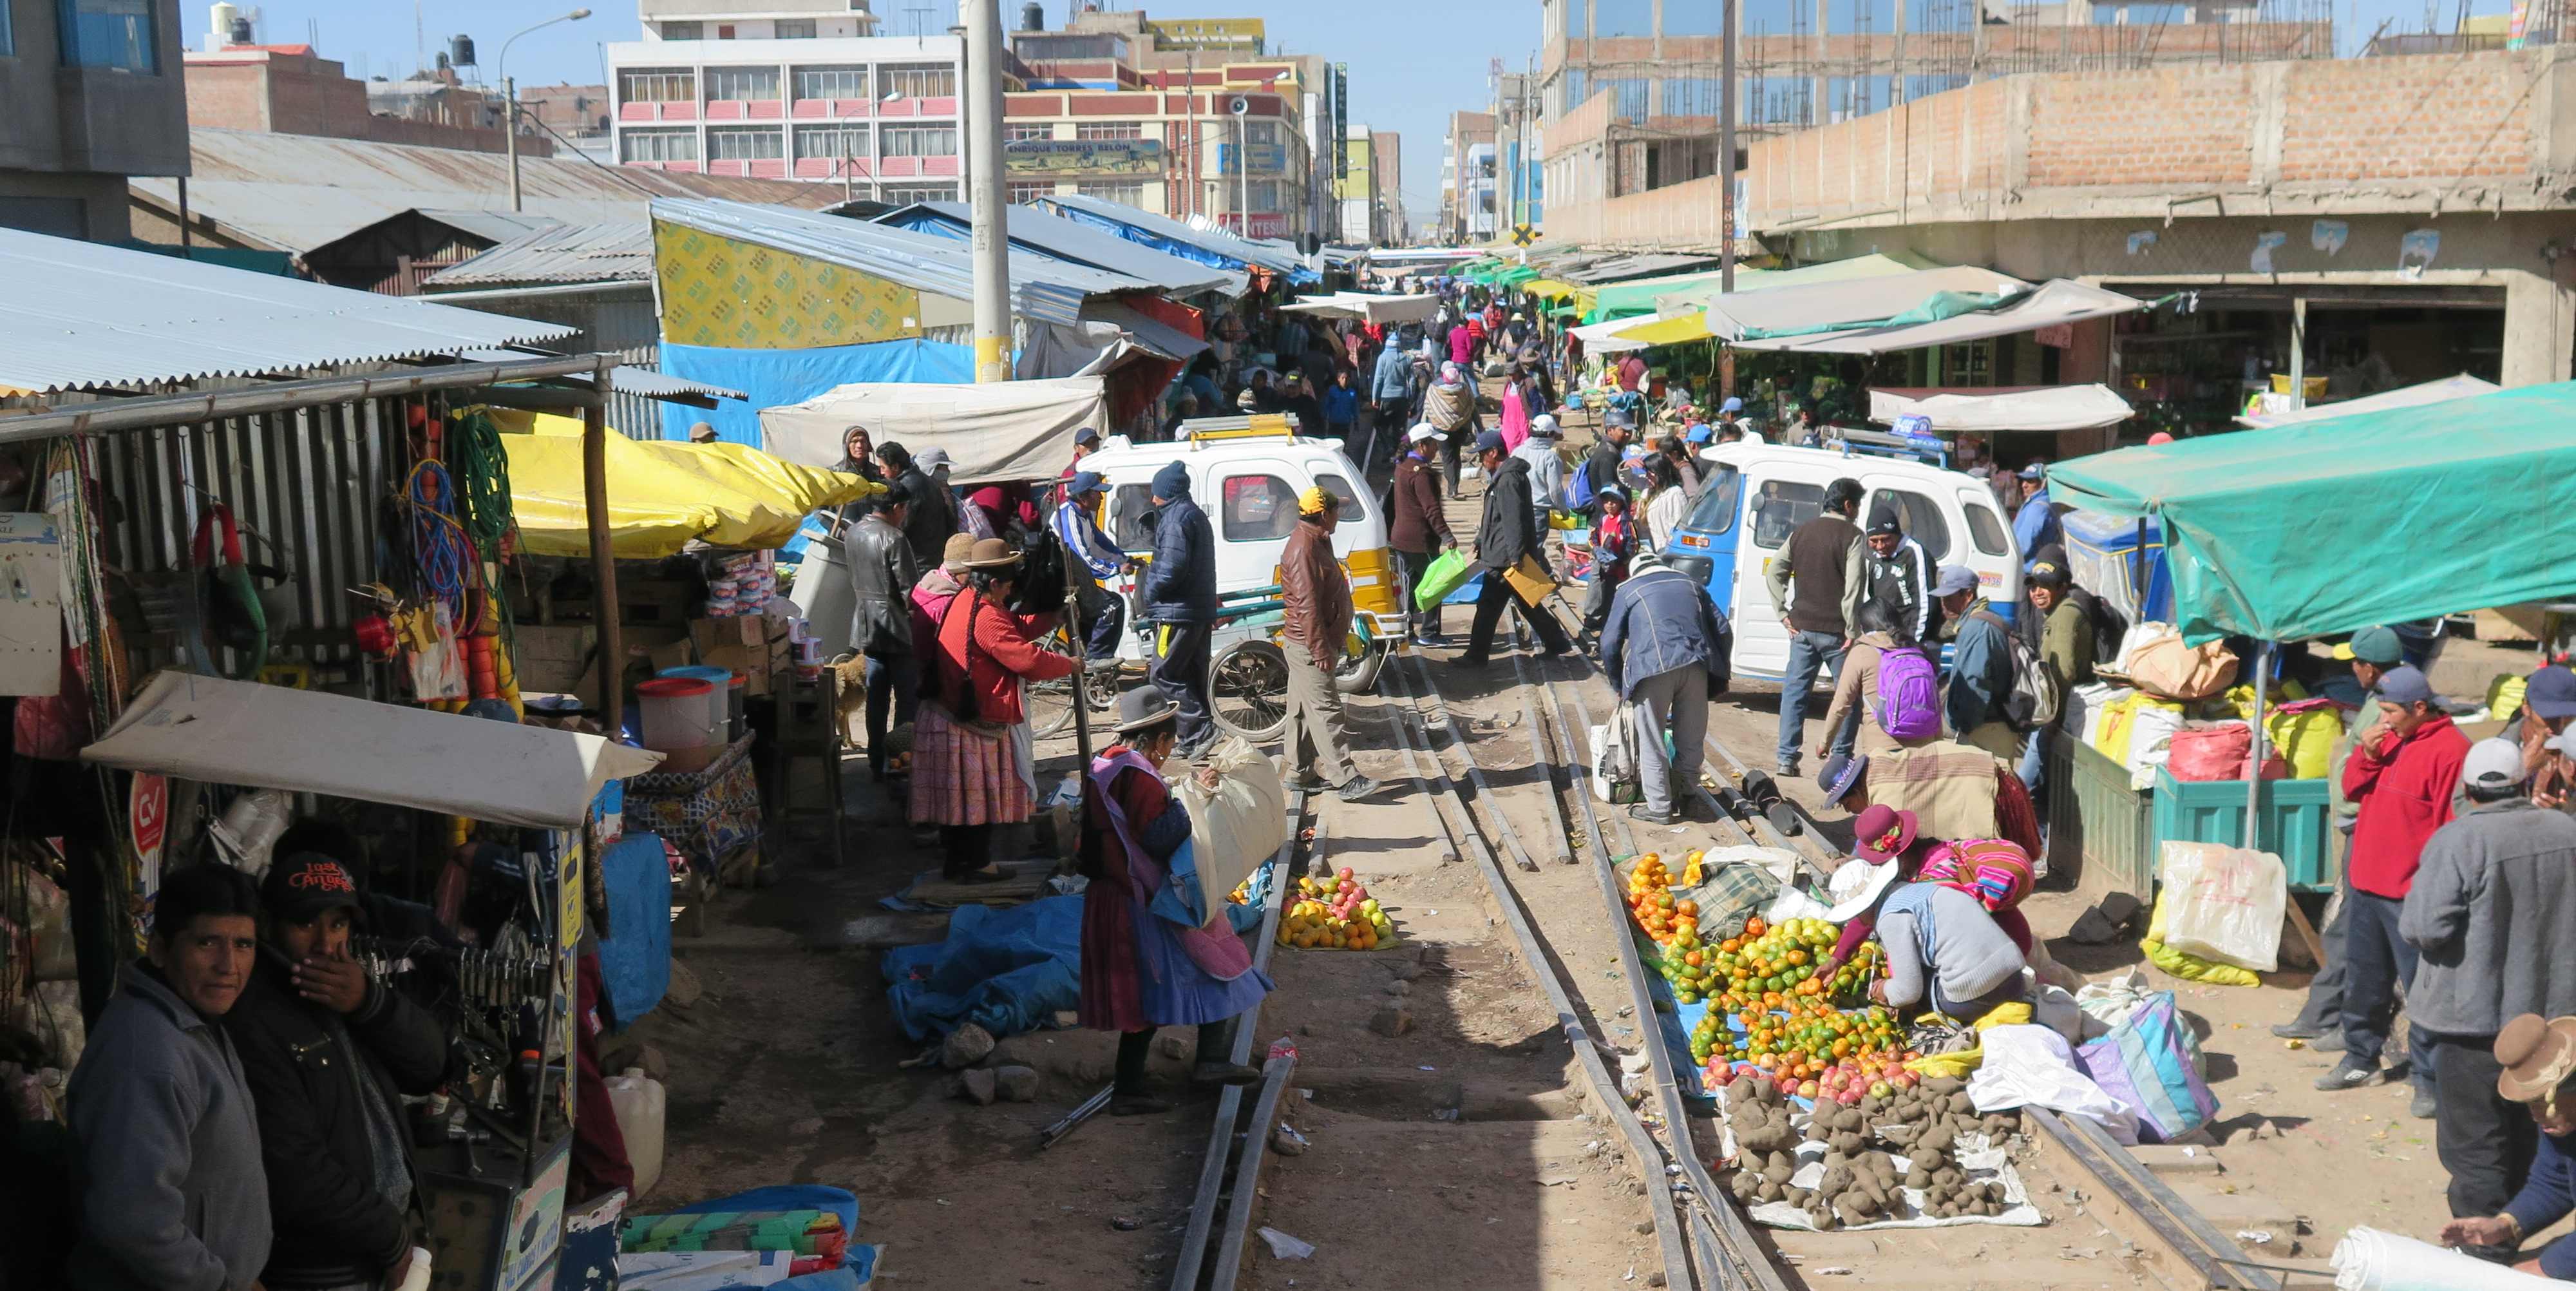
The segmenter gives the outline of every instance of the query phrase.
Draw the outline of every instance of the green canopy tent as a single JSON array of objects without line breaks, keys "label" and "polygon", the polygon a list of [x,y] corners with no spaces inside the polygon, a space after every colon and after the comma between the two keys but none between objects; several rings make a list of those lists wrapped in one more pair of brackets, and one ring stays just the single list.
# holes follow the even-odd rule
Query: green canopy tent
[{"label": "green canopy tent", "polygon": [[[2239,632],[2263,642],[2253,675],[2268,675],[2273,643],[2564,595],[2576,585],[2576,382],[2561,382],[2442,402],[2098,454],[2049,468],[2052,498],[2089,511],[2161,522],[2172,565],[2176,618],[2186,640],[2196,643]],[[2255,848],[2265,781],[2249,777],[2244,846]],[[2264,758],[2262,686],[2255,691],[2249,767]]]},{"label": "green canopy tent", "polygon": [[2273,428],[2125,449],[2064,462],[2048,470],[2053,499],[2084,510],[2161,522],[2172,557],[2177,624],[2193,643],[2239,632],[2267,642],[2298,639],[2576,593],[2576,381]]}]

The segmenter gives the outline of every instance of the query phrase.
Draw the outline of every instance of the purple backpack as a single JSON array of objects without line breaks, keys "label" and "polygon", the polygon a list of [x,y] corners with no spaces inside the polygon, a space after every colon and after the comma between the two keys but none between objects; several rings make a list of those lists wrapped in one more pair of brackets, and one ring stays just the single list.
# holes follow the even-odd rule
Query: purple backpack
[{"label": "purple backpack", "polygon": [[1876,675],[1875,715],[1884,733],[1901,741],[1937,736],[1941,728],[1936,667],[1926,652],[1919,648],[1890,648],[1881,654]]}]

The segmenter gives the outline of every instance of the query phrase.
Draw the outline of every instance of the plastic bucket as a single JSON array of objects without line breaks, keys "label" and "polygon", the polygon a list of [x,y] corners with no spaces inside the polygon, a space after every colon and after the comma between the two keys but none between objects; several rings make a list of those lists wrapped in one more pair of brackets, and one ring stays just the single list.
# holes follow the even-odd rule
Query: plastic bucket
[{"label": "plastic bucket", "polygon": [[729,743],[740,738],[745,727],[743,679],[731,670],[713,665],[688,665],[663,670],[656,676],[666,678],[685,678],[706,681],[715,689],[709,696],[710,715],[724,734],[722,742]]},{"label": "plastic bucket", "polygon": [[720,697],[716,686],[703,679],[680,677],[658,677],[637,686],[636,693],[641,711],[643,747],[668,754],[693,753],[722,745],[723,725],[714,702]]}]

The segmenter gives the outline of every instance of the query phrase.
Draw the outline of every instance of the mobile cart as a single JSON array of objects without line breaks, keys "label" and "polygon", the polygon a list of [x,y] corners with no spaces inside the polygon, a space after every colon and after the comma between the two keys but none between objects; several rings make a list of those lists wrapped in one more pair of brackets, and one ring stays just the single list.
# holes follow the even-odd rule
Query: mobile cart
[{"label": "mobile cart", "polygon": [[432,1285],[445,1291],[516,1291],[553,1286],[564,1224],[574,1107],[575,975],[592,854],[592,807],[605,784],[652,769],[660,756],[590,735],[302,690],[165,671],[149,680],[118,721],[81,755],[91,765],[198,782],[359,799],[515,829],[516,868],[526,891],[489,944],[460,948],[422,942],[376,949],[369,971],[381,978],[410,968],[443,975],[467,1075],[451,1085],[466,1117],[445,1142],[418,1153],[435,1270]]}]

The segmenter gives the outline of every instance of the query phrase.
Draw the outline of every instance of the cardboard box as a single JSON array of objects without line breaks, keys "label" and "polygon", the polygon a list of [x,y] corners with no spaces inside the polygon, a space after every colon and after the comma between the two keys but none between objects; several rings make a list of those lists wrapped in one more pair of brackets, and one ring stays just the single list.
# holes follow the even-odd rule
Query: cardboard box
[{"label": "cardboard box", "polygon": [[575,693],[588,682],[595,691],[597,631],[593,625],[516,625],[510,637],[518,683],[522,692]]},{"label": "cardboard box", "polygon": [[689,635],[696,648],[699,663],[730,669],[744,678],[747,697],[768,697],[789,660],[788,625],[762,617],[729,617],[692,620]]}]

